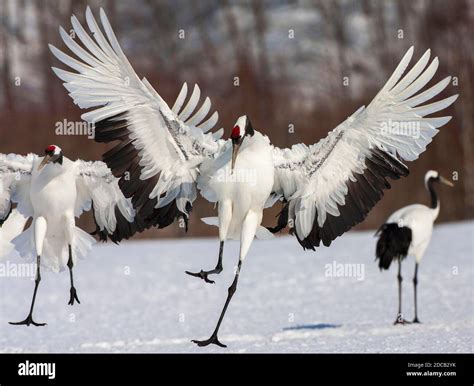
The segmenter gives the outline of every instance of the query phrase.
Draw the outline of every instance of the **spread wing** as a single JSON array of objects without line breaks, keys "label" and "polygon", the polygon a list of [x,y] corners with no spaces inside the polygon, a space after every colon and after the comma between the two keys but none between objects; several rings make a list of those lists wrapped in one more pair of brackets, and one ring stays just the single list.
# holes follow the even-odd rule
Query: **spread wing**
[{"label": "spread wing", "polygon": [[12,204],[16,202],[18,212],[27,217],[33,216],[33,210],[29,194],[31,178],[34,164],[38,157],[36,154],[29,154],[25,156],[14,154],[0,154],[0,225],[6,221],[12,210]]},{"label": "spread wing", "polygon": [[130,197],[139,217],[143,219],[145,227],[154,226],[163,227],[169,225],[177,217],[187,217],[197,194],[195,184],[199,165],[204,159],[214,157],[221,147],[222,130],[216,133],[205,133],[217,124],[218,116],[216,112],[205,120],[211,107],[210,101],[207,97],[199,108],[200,90],[197,84],[186,104],[188,86],[184,84],[174,105],[170,108],[144,77],[141,81],[125,56],[112,29],[104,11],[100,9],[100,18],[105,36],[88,7],[86,13],[86,20],[90,33],[86,32],[74,15],[71,20],[75,35],[82,45],[75,41],[60,27],[60,34],[65,44],[74,53],[75,59],[50,45],[52,53],[75,72],[52,68],[79,107],[92,110],[82,115],[83,119],[95,126],[95,141],[100,142],[119,142],[102,157],[119,181],[120,188],[126,197]]},{"label": "spread wing", "polygon": [[74,162],[77,168],[76,182],[77,194],[75,211],[75,215],[78,216],[84,211],[93,210],[93,215],[96,226],[95,234],[103,241],[110,239],[115,242],[127,239],[143,226],[135,217],[135,213],[130,199],[125,198],[118,185],[118,180],[112,173],[105,163],[99,161],[93,162],[89,162],[78,160]]},{"label": "spread wing", "polygon": [[8,256],[14,249],[14,245],[11,241],[20,234],[22,233],[27,222],[28,218],[23,215],[16,209],[12,209],[7,219],[3,220],[0,220],[0,260]]},{"label": "spread wing", "polygon": [[[424,117],[446,108],[456,100],[457,95],[435,102],[426,104],[450,83],[449,76],[423,92],[418,93],[433,77],[439,65],[436,57],[426,69],[430,55],[429,49],[405,76],[403,75],[414,53],[411,46],[388,81],[366,108],[361,108],[316,144],[309,146],[298,144],[289,149],[274,148],[273,154],[276,176],[273,191],[287,202],[281,216],[291,221],[300,244],[305,248],[313,249],[322,242],[327,247],[332,241],[356,224],[364,220],[367,214],[383,195],[383,190],[391,187],[386,178],[395,179],[408,175],[408,169],[401,161],[414,161],[426,148],[440,127],[448,122],[451,117]],[[273,230],[281,229],[285,221],[280,221],[280,226]]]}]

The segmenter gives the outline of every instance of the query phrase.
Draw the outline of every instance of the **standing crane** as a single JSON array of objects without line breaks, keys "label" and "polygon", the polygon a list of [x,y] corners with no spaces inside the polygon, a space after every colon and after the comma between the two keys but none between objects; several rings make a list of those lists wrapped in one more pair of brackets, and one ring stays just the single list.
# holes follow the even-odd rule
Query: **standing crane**
[{"label": "standing crane", "polygon": [[[14,325],[27,325],[42,326],[46,324],[33,321],[33,311],[37,293],[41,278],[41,266],[56,272],[69,268],[70,276],[70,293],[69,304],[80,303],[73,279],[73,270],[78,258],[85,257],[95,242],[94,238],[75,225],[75,217],[79,217],[84,211],[93,210],[96,227],[95,234],[103,241],[110,239],[115,242],[127,238],[135,232],[134,210],[129,199],[125,198],[118,186],[118,182],[104,162],[72,161],[65,157],[60,147],[56,145],[50,145],[45,150],[44,156],[29,154],[25,156],[14,154],[0,154],[0,224],[3,224],[1,236],[8,236],[8,246],[13,246],[21,256],[36,261],[35,285],[29,313],[25,320],[18,322],[9,322]],[[32,225],[23,231],[27,218],[32,218]],[[11,248],[4,248],[4,253],[8,253]],[[12,204],[17,204],[16,210],[12,210]],[[10,220],[9,215],[15,216]]]},{"label": "standing crane", "polygon": [[402,314],[402,285],[401,264],[408,254],[415,257],[415,268],[413,281],[414,289],[414,307],[415,315],[413,323],[420,323],[417,311],[417,298],[418,268],[432,237],[433,225],[440,211],[440,203],[435,188],[436,183],[441,183],[453,188],[453,183],[439,174],[437,171],[430,170],[425,175],[424,180],[425,186],[430,195],[430,206],[419,204],[413,204],[402,208],[393,213],[375,234],[379,236],[376,248],[376,261],[378,258],[380,270],[388,270],[393,260],[398,260],[398,312],[394,324],[403,324],[407,323]]}]

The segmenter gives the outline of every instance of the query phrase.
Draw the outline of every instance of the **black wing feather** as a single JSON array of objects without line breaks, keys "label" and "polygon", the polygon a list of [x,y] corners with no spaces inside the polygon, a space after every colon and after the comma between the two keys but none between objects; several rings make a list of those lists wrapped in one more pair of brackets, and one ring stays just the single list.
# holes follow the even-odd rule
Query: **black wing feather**
[{"label": "black wing feather", "polygon": [[[325,222],[321,228],[317,222],[318,214],[316,209],[312,230],[306,238],[302,239],[295,233],[300,244],[306,249],[315,250],[322,242],[324,246],[329,246],[333,240],[341,235],[357,224],[363,221],[366,217],[368,213],[383,196],[383,191],[392,187],[386,178],[396,179],[409,175],[409,169],[395,157],[379,148],[374,148],[366,159],[366,168],[362,174],[354,173],[355,181],[348,180],[347,184],[348,192],[346,196],[344,205],[338,205],[340,216],[335,216],[328,213]],[[283,223],[287,224],[288,220],[288,210],[286,206],[286,212],[283,210],[278,219],[278,225],[274,228],[268,229],[278,231],[284,228]]]},{"label": "black wing feather", "polygon": [[[140,232],[154,226],[161,228],[168,226],[178,218],[184,218],[187,231],[187,216],[178,209],[175,200],[160,208],[155,208],[158,199],[150,199],[149,195],[158,181],[159,175],[153,176],[145,181],[140,179],[141,170],[139,153],[133,144],[128,127],[129,125],[126,114],[122,113],[96,123],[95,128],[96,134],[95,141],[107,143],[121,141],[103,155],[103,160],[112,171],[115,177],[119,178],[119,186],[126,198],[132,197],[132,204],[136,213],[135,221],[127,226],[120,224],[120,229],[115,237],[118,240],[131,237],[136,232]],[[192,206],[188,202],[187,209],[188,213],[192,210]]]}]

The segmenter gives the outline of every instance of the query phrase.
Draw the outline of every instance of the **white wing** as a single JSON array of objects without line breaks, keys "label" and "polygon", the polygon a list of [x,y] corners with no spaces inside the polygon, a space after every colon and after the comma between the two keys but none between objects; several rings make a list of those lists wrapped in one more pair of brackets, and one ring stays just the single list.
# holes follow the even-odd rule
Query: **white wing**
[{"label": "white wing", "polygon": [[425,91],[418,93],[433,77],[438,67],[438,58],[434,59],[426,69],[430,55],[429,49],[406,75],[401,78],[413,55],[413,46],[405,55],[391,77],[369,105],[361,108],[317,143],[310,146],[296,145],[289,149],[274,149],[274,160],[276,175],[274,192],[284,197],[287,202],[278,230],[288,217],[293,221],[297,237],[303,247],[313,249],[322,242],[327,246],[337,237],[364,219],[369,211],[383,195],[383,190],[391,187],[385,177],[397,179],[408,174],[408,169],[400,160],[411,161],[417,159],[438,132],[437,128],[447,123],[451,117],[424,118],[425,116],[446,108],[456,100],[457,94],[437,102],[421,105],[440,93],[450,83],[450,76]]},{"label": "white wing", "polygon": [[34,163],[38,156],[34,154],[29,154],[25,156],[14,154],[0,154],[0,222],[5,221],[8,217],[12,209],[12,203],[16,203],[18,211],[25,216],[29,217],[33,215],[33,209],[31,203],[29,191],[30,187],[31,175]]},{"label": "white wing", "polygon": [[5,257],[6,257],[12,252],[14,248],[14,244],[11,243],[12,240],[22,232],[27,222],[28,218],[21,214],[17,209],[13,209],[10,214],[6,220],[0,220],[0,260]]},{"label": "white wing", "polygon": [[130,199],[125,198],[118,185],[118,180],[112,173],[105,163],[99,161],[93,162],[89,162],[78,160],[74,162],[78,170],[76,178],[77,196],[76,202],[75,215],[78,216],[84,211],[93,210],[93,214],[96,225],[96,234],[103,242],[109,238],[113,241],[117,242],[128,238],[135,233],[136,229],[135,213]]},{"label": "white wing", "polygon": [[196,196],[195,182],[199,164],[206,158],[213,157],[220,148],[220,132],[205,134],[216,124],[218,117],[217,112],[204,121],[211,107],[210,101],[207,97],[199,109],[200,89],[196,84],[186,105],[188,86],[184,84],[173,107],[169,107],[145,78],[140,81],[121,49],[104,11],[100,9],[100,17],[105,37],[88,7],[86,13],[86,21],[93,38],[84,29],[74,15],[71,19],[76,38],[82,43],[83,48],[60,27],[60,34],[67,47],[76,55],[77,59],[67,55],[50,44],[50,49],[57,58],[76,72],[69,72],[53,67],[55,74],[64,81],[64,85],[76,104],[82,108],[97,108],[82,115],[83,119],[95,125],[95,140],[99,142],[120,141],[117,145],[104,155],[104,160],[120,180],[120,187],[127,197],[133,197],[133,203],[140,217],[144,219],[147,227],[154,225],[161,227],[168,225],[179,215],[186,218]]}]

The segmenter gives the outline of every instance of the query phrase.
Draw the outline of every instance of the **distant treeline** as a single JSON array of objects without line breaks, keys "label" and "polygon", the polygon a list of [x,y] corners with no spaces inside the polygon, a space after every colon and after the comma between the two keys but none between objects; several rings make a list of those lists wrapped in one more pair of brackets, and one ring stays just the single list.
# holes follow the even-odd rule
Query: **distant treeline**
[{"label": "distant treeline", "polygon": [[[474,2],[469,0],[343,1],[307,1],[285,0],[276,1],[184,0],[173,1],[145,0],[131,1],[95,0],[0,0],[0,152],[39,153],[50,143],[59,144],[69,158],[99,159],[106,148],[88,139],[88,131],[65,136],[77,127],[67,126],[67,122],[80,122],[81,111],[75,106],[50,68],[59,64],[49,52],[48,43],[64,48],[57,31],[60,25],[70,31],[70,15],[75,14],[82,22],[87,4],[97,13],[100,6],[104,7],[122,46],[139,76],[145,76],[169,104],[173,103],[183,82],[199,84],[203,94],[210,97],[220,116],[219,125],[226,130],[226,137],[238,116],[248,114],[256,128],[268,135],[277,146],[290,146],[298,142],[314,143],[362,105],[367,105],[388,78],[409,46],[415,45],[415,58],[419,58],[428,47],[440,60],[439,70],[430,85],[449,75],[453,76],[452,83],[440,98],[459,93],[461,98],[445,113],[453,116],[419,160],[409,165],[411,173],[408,178],[398,181],[357,229],[377,228],[396,208],[415,202],[428,203],[428,196],[423,185],[423,176],[427,169],[436,169],[446,176],[458,178],[455,189],[440,191],[441,203],[440,221],[462,220],[474,217],[473,100],[473,74],[472,27],[474,20]],[[214,235],[216,231],[200,222],[200,218],[215,214],[212,205],[198,198],[190,224],[190,235]],[[185,232],[177,226],[161,231],[151,230],[144,235],[181,236]],[[268,211],[263,223],[272,224],[280,208],[276,207]],[[90,218],[84,218],[83,225],[92,229]]]}]

